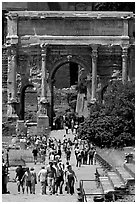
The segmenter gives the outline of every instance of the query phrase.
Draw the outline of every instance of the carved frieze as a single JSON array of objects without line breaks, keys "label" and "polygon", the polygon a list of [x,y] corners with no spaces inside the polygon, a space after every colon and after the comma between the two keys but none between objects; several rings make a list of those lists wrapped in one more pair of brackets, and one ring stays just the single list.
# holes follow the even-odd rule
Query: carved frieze
[{"label": "carved frieze", "polygon": [[21,74],[20,73],[16,73],[16,81],[17,91],[19,94],[21,87],[22,83],[21,78]]},{"label": "carved frieze", "polygon": [[59,55],[50,55],[48,58],[48,63],[53,65],[54,64],[58,61],[62,60],[63,58],[63,56]]}]

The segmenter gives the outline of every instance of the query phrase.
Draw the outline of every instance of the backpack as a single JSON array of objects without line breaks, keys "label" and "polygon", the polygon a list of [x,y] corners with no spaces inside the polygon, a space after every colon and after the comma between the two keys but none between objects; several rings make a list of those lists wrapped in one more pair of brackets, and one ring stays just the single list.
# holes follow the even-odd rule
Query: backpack
[{"label": "backpack", "polygon": [[78,153],[77,158],[79,160],[81,160],[82,156],[81,153]]}]

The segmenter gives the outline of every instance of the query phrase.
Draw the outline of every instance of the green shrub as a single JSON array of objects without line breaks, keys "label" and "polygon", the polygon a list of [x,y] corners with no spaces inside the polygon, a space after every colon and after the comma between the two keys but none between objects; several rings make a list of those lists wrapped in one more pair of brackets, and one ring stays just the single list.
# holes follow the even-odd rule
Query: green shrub
[{"label": "green shrub", "polygon": [[84,138],[86,137],[88,141],[92,142],[98,146],[101,147],[118,147],[131,146],[135,144],[135,86],[134,82],[129,82],[125,85],[123,85],[121,81],[117,81],[112,84],[108,86],[107,90],[104,96],[104,101],[105,101],[104,105],[100,104],[95,104],[91,106],[90,111],[90,116],[79,128],[79,137]]}]

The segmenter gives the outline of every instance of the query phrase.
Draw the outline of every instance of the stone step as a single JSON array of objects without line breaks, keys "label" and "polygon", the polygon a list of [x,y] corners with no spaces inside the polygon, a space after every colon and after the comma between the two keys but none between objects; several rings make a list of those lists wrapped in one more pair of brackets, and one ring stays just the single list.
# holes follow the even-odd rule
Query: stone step
[{"label": "stone step", "polygon": [[117,190],[125,190],[126,188],[126,187],[124,183],[121,179],[117,174],[117,173],[113,171],[108,171],[110,172],[107,172],[108,177],[112,184],[114,189]]},{"label": "stone step", "polygon": [[108,177],[104,176],[103,177],[99,177],[101,186],[103,191],[103,194],[106,194],[104,195],[109,194],[114,194],[115,192],[115,191]]},{"label": "stone step", "polygon": [[119,166],[121,167],[116,167],[116,172],[120,177],[126,186],[133,184],[135,182],[135,178],[123,167],[125,166]]},{"label": "stone step", "polygon": [[135,178],[135,164],[131,163],[126,163],[125,162],[124,167],[126,170],[127,171],[131,174],[131,176]]}]

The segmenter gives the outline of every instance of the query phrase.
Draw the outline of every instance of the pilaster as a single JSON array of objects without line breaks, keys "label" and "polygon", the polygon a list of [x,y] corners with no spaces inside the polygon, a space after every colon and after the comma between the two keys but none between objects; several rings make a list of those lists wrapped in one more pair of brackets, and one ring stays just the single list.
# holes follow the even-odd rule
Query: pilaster
[{"label": "pilaster", "polygon": [[16,81],[16,77],[17,61],[17,50],[16,45],[12,45],[7,47],[8,49],[8,75],[7,86],[8,92],[7,90],[8,94],[8,101],[7,116],[10,118],[18,118],[17,113],[16,115],[17,103],[18,105],[17,98],[17,94]]},{"label": "pilaster", "polygon": [[7,31],[6,44],[17,44],[18,42],[18,14],[14,13],[14,14],[9,13],[7,16]]},{"label": "pilaster", "polygon": [[42,78],[41,91],[41,95],[38,114],[37,125],[37,134],[39,135],[43,135],[45,133],[46,135],[49,129],[49,118],[47,114],[48,105],[49,103],[47,99],[47,64],[46,60],[48,44],[42,44],[41,47],[42,66]]}]

